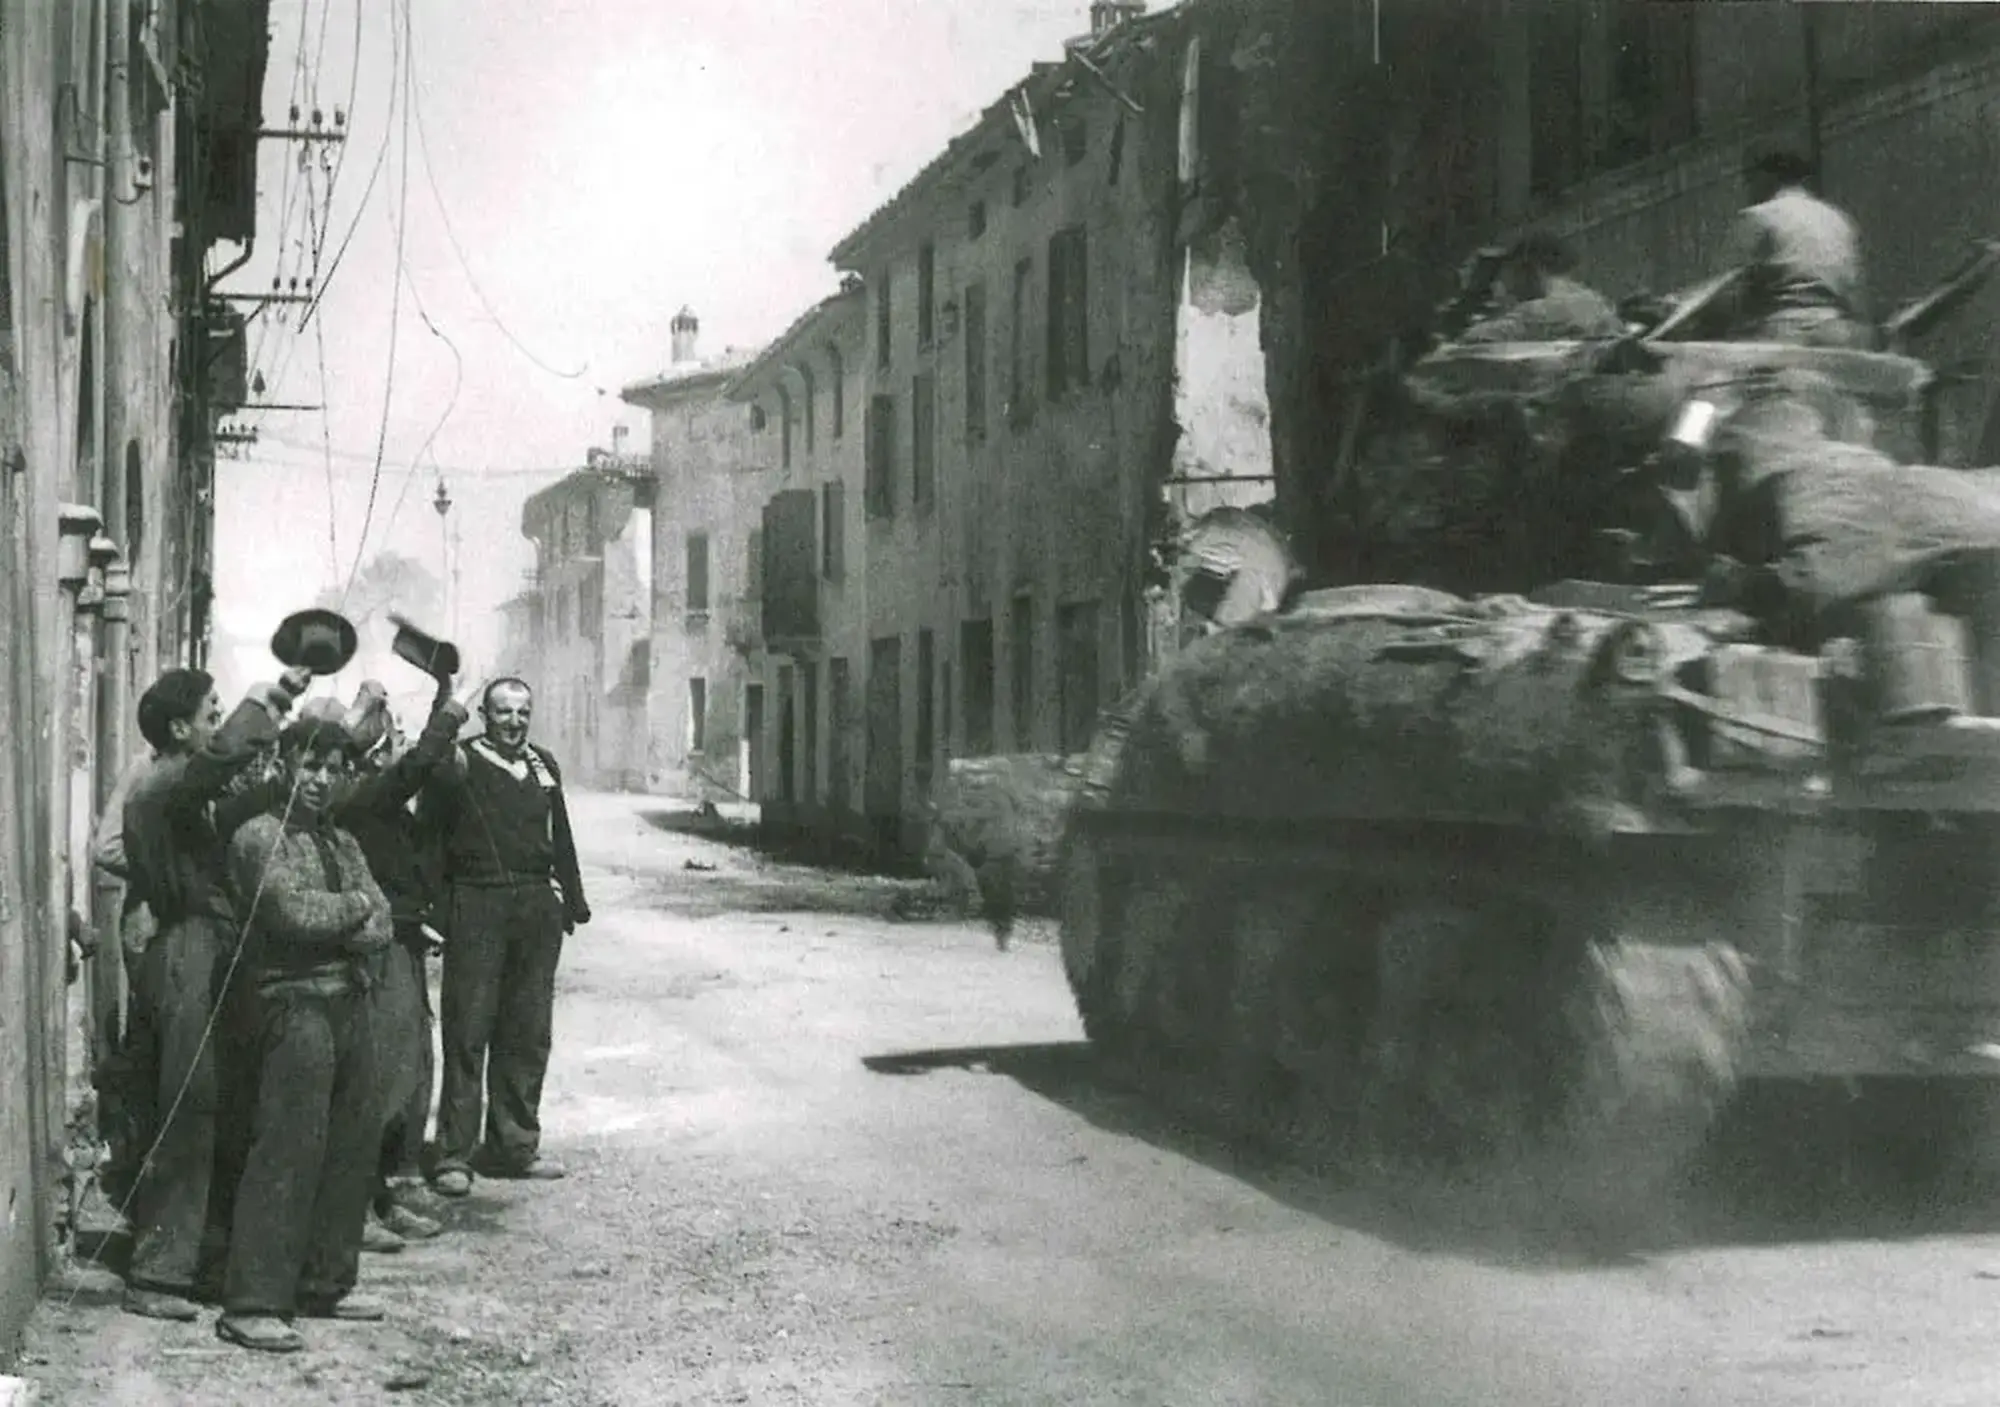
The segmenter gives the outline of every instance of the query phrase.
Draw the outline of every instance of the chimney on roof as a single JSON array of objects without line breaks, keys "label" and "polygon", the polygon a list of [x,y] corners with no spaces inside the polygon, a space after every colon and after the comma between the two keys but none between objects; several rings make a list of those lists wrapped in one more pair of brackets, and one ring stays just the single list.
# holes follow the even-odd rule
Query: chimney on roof
[{"label": "chimney on roof", "polygon": [[699,321],[691,308],[684,306],[674,318],[671,325],[672,364],[677,367],[693,364],[696,360],[696,351],[699,328]]},{"label": "chimney on roof", "polygon": [[1093,0],[1090,10],[1092,36],[1104,34],[1124,23],[1142,16],[1146,9],[1145,0]]}]

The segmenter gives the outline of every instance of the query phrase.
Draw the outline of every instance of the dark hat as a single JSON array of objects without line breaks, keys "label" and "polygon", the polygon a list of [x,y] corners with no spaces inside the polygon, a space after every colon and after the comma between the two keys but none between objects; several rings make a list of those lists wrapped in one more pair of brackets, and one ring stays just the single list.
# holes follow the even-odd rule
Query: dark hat
[{"label": "dark hat", "polygon": [[288,667],[305,667],[317,675],[331,675],[345,667],[358,651],[358,637],[355,627],[338,613],[322,609],[308,609],[289,616],[280,625],[271,642],[272,655]]},{"label": "dark hat", "polygon": [[460,664],[460,655],[455,645],[430,634],[402,615],[392,613],[389,618],[397,630],[392,645],[393,653],[427,673],[436,676],[457,675]]},{"label": "dark hat", "polygon": [[1761,139],[1750,143],[1745,152],[1743,168],[1746,174],[1758,174],[1789,182],[1811,180],[1816,174],[1812,161],[1791,145],[1771,139]]},{"label": "dark hat", "polygon": [[335,698],[323,697],[306,702],[282,732],[281,740],[287,748],[323,750],[337,746],[352,751],[356,746],[356,740],[349,727],[349,712]]}]

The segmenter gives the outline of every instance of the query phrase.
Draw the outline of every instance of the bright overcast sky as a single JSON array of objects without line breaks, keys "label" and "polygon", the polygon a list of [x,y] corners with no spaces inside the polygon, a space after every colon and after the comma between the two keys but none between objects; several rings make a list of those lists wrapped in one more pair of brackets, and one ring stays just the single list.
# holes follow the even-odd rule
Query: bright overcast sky
[{"label": "bright overcast sky", "polygon": [[[351,224],[355,231],[311,330],[252,324],[253,365],[267,378],[262,400],[324,405],[333,455],[330,485],[319,413],[269,412],[255,419],[261,443],[220,468],[217,585],[223,631],[259,635],[328,582],[351,571],[364,519],[378,434],[386,428],[386,457],[365,551],[391,546],[437,567],[444,547],[430,497],[443,466],[461,535],[461,630],[477,651],[483,617],[519,588],[529,557],[518,536],[518,507],[540,466],[574,466],[622,420],[644,446],[644,416],[616,399],[617,388],[664,367],[672,315],[685,303],[700,314],[703,353],[766,341],[836,283],[826,252],[1036,61],[1059,58],[1063,39],[1088,30],[1088,0],[273,0],[266,125],[284,126],[296,90],[305,113],[352,103],[346,149],[314,147],[344,161],[328,211],[302,194],[297,143],[264,143],[256,253],[226,286],[257,291],[310,270],[311,219],[326,228],[321,278]],[[397,102],[398,31],[405,4],[414,36],[414,112]],[[403,207],[401,312],[392,325],[399,215]],[[385,421],[383,387],[393,350],[395,376]]]}]

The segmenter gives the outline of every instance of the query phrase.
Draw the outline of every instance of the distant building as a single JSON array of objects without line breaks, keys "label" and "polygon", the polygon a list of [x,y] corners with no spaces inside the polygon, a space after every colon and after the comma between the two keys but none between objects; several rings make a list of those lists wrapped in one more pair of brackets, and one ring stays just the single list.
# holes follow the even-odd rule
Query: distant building
[{"label": "distant building", "polygon": [[868,641],[868,578],[858,554],[864,539],[864,426],[857,413],[865,347],[865,295],[858,278],[803,315],[738,376],[730,393],[750,420],[750,455],[766,477],[770,497],[762,511],[763,571],[761,617],[767,659],[766,696],[773,701],[766,738],[752,744],[773,759],[757,797],[768,821],[858,834],[863,828],[860,682]]},{"label": "distant building", "polygon": [[525,649],[509,649],[509,667],[537,689],[537,731],[578,785],[607,790],[644,790],[649,776],[648,712],[652,639],[653,476],[644,460],[622,454],[622,440],[617,450],[589,450],[586,466],[529,498],[522,510],[522,533],[536,544],[534,586],[510,603],[509,619],[525,623]]},{"label": "distant building", "polygon": [[621,399],[650,412],[654,505],[652,649],[648,690],[649,746],[645,775],[648,789],[676,795],[730,800],[758,794],[763,760],[748,740],[763,736],[765,710],[759,551],[762,509],[769,488],[749,452],[750,417],[726,395],[733,376],[753,359],[750,353],[728,352],[707,361],[697,357],[698,319],[685,308],[672,322],[672,365],[661,376],[623,388]]}]

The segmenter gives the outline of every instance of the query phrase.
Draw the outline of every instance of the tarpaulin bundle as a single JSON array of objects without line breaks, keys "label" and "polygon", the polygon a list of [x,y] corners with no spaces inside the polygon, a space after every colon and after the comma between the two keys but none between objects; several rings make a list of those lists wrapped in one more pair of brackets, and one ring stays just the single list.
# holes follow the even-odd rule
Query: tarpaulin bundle
[{"label": "tarpaulin bundle", "polygon": [[1653,697],[1650,677],[1633,683],[1614,664],[1638,637],[1661,639],[1652,628],[1602,613],[1557,611],[1509,599],[1472,604],[1448,617],[1407,613],[1281,616],[1217,634],[1184,650],[1146,686],[1130,713],[1129,733],[1118,756],[1108,804],[1117,809],[1233,820],[1411,819],[1522,824],[1563,831],[1592,826],[1630,802],[1633,749],[1641,745]]}]

